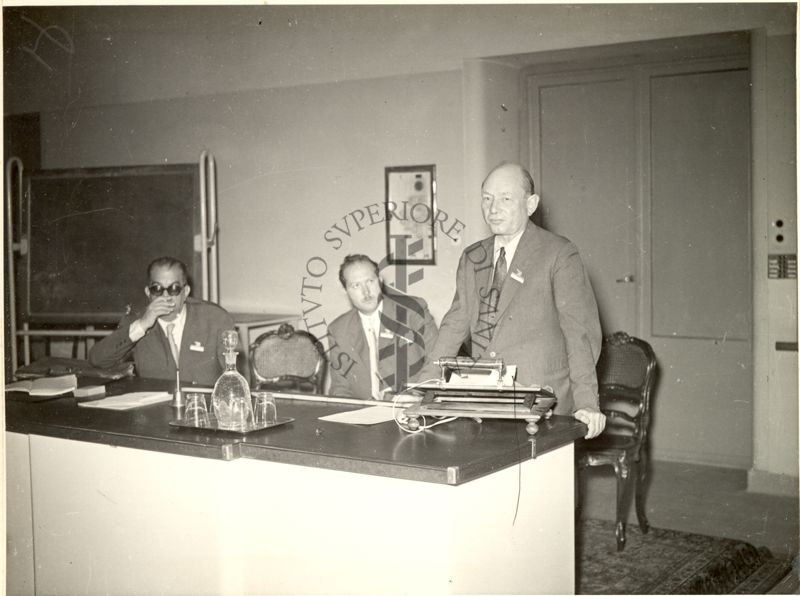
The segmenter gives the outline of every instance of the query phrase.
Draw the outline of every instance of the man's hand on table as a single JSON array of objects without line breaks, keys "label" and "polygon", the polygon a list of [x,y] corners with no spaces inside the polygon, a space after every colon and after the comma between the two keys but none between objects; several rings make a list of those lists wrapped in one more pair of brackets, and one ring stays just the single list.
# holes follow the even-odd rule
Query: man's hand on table
[{"label": "man's hand on table", "polygon": [[596,408],[582,408],[574,412],[574,418],[588,426],[588,431],[584,438],[591,439],[599,435],[604,430],[606,421],[606,416]]}]

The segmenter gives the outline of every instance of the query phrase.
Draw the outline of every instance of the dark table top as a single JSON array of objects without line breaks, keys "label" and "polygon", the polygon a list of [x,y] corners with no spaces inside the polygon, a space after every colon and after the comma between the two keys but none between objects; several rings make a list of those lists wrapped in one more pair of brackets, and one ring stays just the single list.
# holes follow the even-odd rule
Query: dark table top
[{"label": "dark table top", "polygon": [[[230,460],[240,457],[421,481],[457,485],[542,454],[574,441],[585,434],[587,427],[570,417],[555,416],[539,423],[540,431],[532,438],[525,432],[525,421],[459,419],[416,434],[407,434],[392,421],[373,425],[351,425],[317,419],[322,416],[363,407],[358,405],[276,399],[279,416],[295,418],[288,424],[243,435],[234,433],[173,427],[169,423],[177,413],[167,402],[125,411],[79,407],[72,394],[35,403],[24,393],[8,393],[6,397],[6,431],[32,434],[191,456]],[[135,391],[168,389],[169,382],[133,378],[107,384],[106,396]]]}]

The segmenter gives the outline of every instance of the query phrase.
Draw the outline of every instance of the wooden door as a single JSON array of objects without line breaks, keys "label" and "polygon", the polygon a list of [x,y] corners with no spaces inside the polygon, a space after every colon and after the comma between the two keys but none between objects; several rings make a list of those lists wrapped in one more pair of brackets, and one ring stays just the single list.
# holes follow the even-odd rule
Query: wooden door
[{"label": "wooden door", "polygon": [[640,219],[637,186],[635,110],[635,86],[632,71],[620,70],[600,73],[554,74],[530,77],[528,86],[531,118],[531,154],[534,178],[541,197],[540,220],[545,228],[564,236],[576,243],[588,270],[598,303],[603,331],[606,335],[621,329],[635,335],[638,331],[638,224]]}]

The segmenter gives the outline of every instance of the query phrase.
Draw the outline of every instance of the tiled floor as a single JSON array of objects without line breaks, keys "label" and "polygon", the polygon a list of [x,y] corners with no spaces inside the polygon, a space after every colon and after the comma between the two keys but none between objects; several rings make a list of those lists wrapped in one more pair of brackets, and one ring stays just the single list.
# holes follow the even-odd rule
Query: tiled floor
[{"label": "tiled floor", "polygon": [[[742,470],[656,461],[651,463],[651,479],[645,501],[647,514],[651,526],[662,528],[744,540],[756,546],[767,546],[775,556],[797,556],[800,537],[798,526],[798,513],[800,501],[797,497],[781,497],[747,492],[747,472]],[[613,472],[609,466],[585,471],[582,495],[582,516],[591,518],[614,519],[616,486]],[[630,507],[629,523],[636,523],[633,506]]]}]

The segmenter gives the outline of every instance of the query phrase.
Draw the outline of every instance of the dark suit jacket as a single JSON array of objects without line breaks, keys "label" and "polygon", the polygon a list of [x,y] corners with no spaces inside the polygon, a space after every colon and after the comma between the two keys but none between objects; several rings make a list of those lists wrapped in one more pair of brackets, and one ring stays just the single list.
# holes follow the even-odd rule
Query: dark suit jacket
[{"label": "dark suit jacket", "polygon": [[[190,297],[186,301],[186,321],[181,341],[179,361],[181,381],[213,386],[224,369],[224,359],[221,335],[224,330],[235,328],[233,320],[227,312],[216,304],[197,300]],[[124,316],[116,330],[93,346],[89,354],[90,364],[100,367],[107,367],[132,358],[138,375],[147,378],[175,380],[176,368],[166,336],[158,323],[154,324],[137,343],[130,342],[129,333],[130,324],[140,317],[141,313],[132,313]]]},{"label": "dark suit jacket", "polygon": [[[384,292],[379,343],[379,372],[383,380],[382,389],[390,385],[396,393],[405,388],[406,383],[415,382],[424,364],[426,355],[437,339],[437,328],[425,301],[416,297]],[[328,327],[331,385],[329,391],[330,395],[371,399],[370,362],[367,339],[357,310],[353,308],[333,321]]]},{"label": "dark suit jacket", "polygon": [[[493,235],[470,246],[462,254],[458,267],[456,292],[450,309],[442,321],[437,342],[431,353],[431,359],[456,355],[462,343],[470,336],[473,358],[503,359],[506,364],[517,365],[517,382],[524,385],[535,384],[552,386],[558,400],[555,413],[570,415],[576,409],[598,405],[598,392],[595,368],[600,351],[602,338],[597,305],[586,271],[575,246],[567,240],[528,222],[511,263],[495,311],[490,306],[489,294],[493,264]],[[421,376],[435,376],[439,368],[429,363]]]}]

